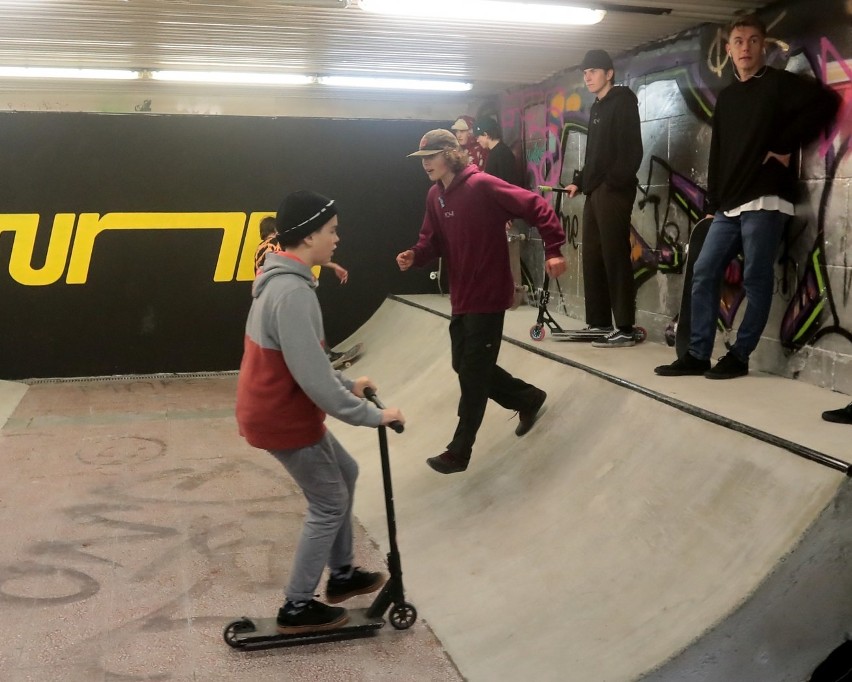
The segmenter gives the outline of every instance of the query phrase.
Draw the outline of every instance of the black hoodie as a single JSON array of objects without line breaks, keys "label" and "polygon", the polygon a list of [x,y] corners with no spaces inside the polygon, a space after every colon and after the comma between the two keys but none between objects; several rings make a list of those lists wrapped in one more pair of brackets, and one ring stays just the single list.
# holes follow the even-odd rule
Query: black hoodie
[{"label": "black hoodie", "polygon": [[573,183],[577,185],[584,194],[588,195],[605,181],[612,189],[635,190],[638,183],[636,175],[642,160],[643,152],[637,96],[626,86],[615,86],[601,99],[596,99],[590,111],[586,156],[584,170],[575,172]]}]

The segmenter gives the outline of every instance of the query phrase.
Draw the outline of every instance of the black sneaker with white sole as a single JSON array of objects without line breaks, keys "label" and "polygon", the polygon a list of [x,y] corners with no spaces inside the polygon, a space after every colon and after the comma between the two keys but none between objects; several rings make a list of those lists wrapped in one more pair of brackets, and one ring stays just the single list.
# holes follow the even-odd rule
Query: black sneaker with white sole
[{"label": "black sneaker with white sole", "polygon": [[609,348],[630,347],[636,345],[636,337],[633,329],[622,329],[616,328],[602,339],[594,341],[590,344],[594,347],[601,348]]}]

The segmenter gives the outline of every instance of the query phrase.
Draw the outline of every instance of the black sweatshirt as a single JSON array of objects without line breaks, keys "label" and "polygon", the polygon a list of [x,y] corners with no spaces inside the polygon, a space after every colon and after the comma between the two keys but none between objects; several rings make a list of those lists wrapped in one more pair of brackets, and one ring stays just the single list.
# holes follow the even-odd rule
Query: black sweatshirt
[{"label": "black sweatshirt", "polygon": [[628,87],[615,86],[601,99],[596,99],[591,107],[584,169],[574,174],[573,184],[577,185],[584,194],[588,195],[604,182],[613,189],[635,190],[638,183],[636,175],[643,157],[643,150],[637,97]]},{"label": "black sweatshirt", "polygon": [[501,140],[489,151],[485,164],[484,171],[516,186],[522,186],[521,178],[519,176],[517,161],[510,147]]},{"label": "black sweatshirt", "polygon": [[[708,168],[708,190],[704,209],[708,214],[731,210],[760,197],[776,195],[792,203],[796,202],[798,170],[796,156],[799,147],[814,140],[833,119],[839,107],[840,97],[814,79],[766,66],[764,72],[743,82],[736,81],[722,90],[719,94],[713,117],[713,128]],[[780,155],[791,154],[790,164],[786,168],[775,159],[764,161],[769,151]]]}]

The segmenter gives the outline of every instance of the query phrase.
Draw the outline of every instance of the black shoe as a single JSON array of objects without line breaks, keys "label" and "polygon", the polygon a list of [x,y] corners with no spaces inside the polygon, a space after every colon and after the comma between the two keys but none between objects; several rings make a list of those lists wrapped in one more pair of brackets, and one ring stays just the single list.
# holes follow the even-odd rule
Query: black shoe
[{"label": "black shoe", "polygon": [[328,603],[333,604],[339,603],[357,595],[372,593],[384,585],[386,576],[378,572],[366,572],[355,566],[349,578],[342,579],[330,577],[327,583],[325,596]]},{"label": "black shoe", "polygon": [[822,412],[822,418],[827,421],[837,423],[852,424],[852,402],[844,408]]},{"label": "black shoe", "polygon": [[616,328],[603,338],[592,342],[591,345],[597,348],[612,348],[631,347],[636,345],[636,336],[633,328],[625,329]]},{"label": "black shoe", "polygon": [[722,357],[716,365],[711,369],[707,370],[704,374],[705,378],[722,380],[735,378],[747,375],[749,370],[748,361],[744,361],[739,358],[730,350],[726,355]]},{"label": "black shoe", "polygon": [[426,463],[434,470],[443,474],[450,474],[465,471],[469,462],[469,458],[464,458],[449,451],[445,451],[440,455],[426,459]]},{"label": "black shoe", "polygon": [[329,630],[339,628],[348,621],[348,615],[346,609],[339,607],[331,607],[315,600],[311,600],[305,604],[298,606],[288,600],[283,607],[279,609],[277,620],[277,631],[283,634],[298,634],[309,632]]},{"label": "black shoe", "polygon": [[542,407],[547,397],[546,391],[538,390],[538,395],[533,404],[529,409],[518,411],[519,423],[515,431],[516,436],[521,437],[530,431],[534,425],[538,417]]},{"label": "black shoe", "polygon": [[654,371],[657,375],[664,376],[700,376],[710,369],[710,360],[701,360],[688,353],[683,358],[679,358],[669,365],[662,365],[655,368]]}]

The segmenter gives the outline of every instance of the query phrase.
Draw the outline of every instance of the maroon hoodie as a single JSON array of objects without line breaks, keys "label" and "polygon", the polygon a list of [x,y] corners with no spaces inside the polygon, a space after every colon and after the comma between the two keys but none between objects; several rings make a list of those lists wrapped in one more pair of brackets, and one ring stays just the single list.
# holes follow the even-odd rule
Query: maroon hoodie
[{"label": "maroon hoodie", "polygon": [[506,222],[519,217],[538,229],[544,243],[546,258],[561,257],[560,247],[566,241],[559,217],[541,196],[485,173],[471,164],[458,173],[447,188],[437,181],[427,195],[426,211],[418,242],[414,248],[414,266],[424,266],[437,257],[442,257],[449,274],[450,296],[453,314],[502,312],[511,307],[513,301],[514,283],[510,267],[506,227]]}]

